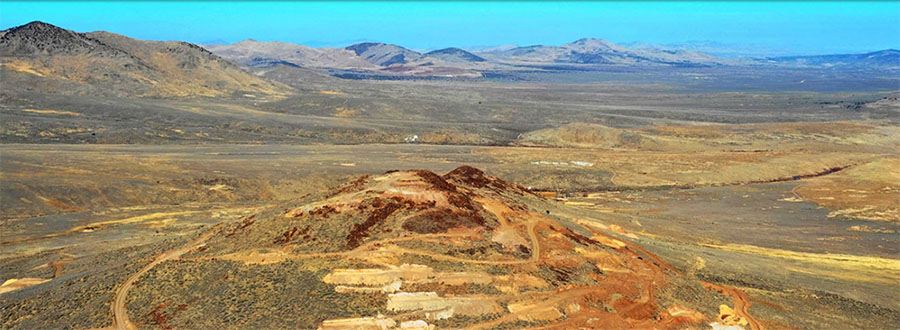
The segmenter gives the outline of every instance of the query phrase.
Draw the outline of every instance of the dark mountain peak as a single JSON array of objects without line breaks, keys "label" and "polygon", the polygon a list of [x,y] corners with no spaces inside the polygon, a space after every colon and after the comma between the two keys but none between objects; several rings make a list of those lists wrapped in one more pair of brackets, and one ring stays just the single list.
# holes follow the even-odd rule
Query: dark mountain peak
[{"label": "dark mountain peak", "polygon": [[435,57],[441,58],[445,60],[467,61],[472,62],[482,62],[487,61],[483,58],[462,49],[454,47],[450,47],[429,52],[425,53],[424,56]]},{"label": "dark mountain peak", "polygon": [[27,24],[11,28],[5,31],[3,38],[9,40],[17,39],[25,41],[33,41],[59,39],[77,39],[80,34],[76,32],[64,29],[51,24],[39,21],[35,21]]},{"label": "dark mountain peak", "polygon": [[346,49],[352,51],[358,56],[362,57],[366,61],[381,66],[389,66],[393,64],[405,64],[417,60],[422,57],[422,54],[397,45],[374,42],[365,42],[352,45],[345,48]]},{"label": "dark mountain peak", "polygon": [[26,24],[14,27],[7,30],[8,31],[23,31],[30,30],[28,31],[50,30],[65,30],[59,27],[45,22],[39,21],[33,21]]},{"label": "dark mountain peak", "polygon": [[[90,77],[81,85],[83,93],[96,93],[106,95],[170,96],[185,96],[192,95],[215,96],[231,93],[236,90],[247,91],[257,91],[261,94],[280,94],[283,89],[242,71],[234,64],[221,58],[194,44],[178,41],[151,41],[137,40],[118,34],[102,31],[83,33],[67,30],[42,22],[34,22],[4,31],[0,37],[0,57],[12,57],[30,63],[37,61],[53,70],[53,75],[36,75],[40,77],[71,80],[74,78]],[[35,75],[25,69],[16,74]],[[50,62],[43,59],[55,59]]]},{"label": "dark mountain peak", "polygon": [[25,56],[65,54],[70,55],[93,53],[105,55],[121,55],[119,51],[99,41],[84,34],[61,28],[54,25],[38,21],[36,21],[6,30],[0,38],[0,56]]}]

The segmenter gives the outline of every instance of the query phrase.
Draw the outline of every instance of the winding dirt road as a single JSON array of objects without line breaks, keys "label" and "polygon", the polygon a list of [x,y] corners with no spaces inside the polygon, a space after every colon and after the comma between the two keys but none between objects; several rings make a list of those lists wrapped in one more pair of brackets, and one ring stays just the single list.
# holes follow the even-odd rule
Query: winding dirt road
[{"label": "winding dirt road", "polygon": [[708,290],[713,290],[721,294],[731,296],[733,301],[735,314],[747,320],[751,329],[754,330],[764,330],[761,324],[750,314],[748,310],[751,304],[750,301],[746,295],[742,290],[732,287],[705,282],[700,283]]},{"label": "winding dirt road", "polygon": [[217,231],[218,227],[214,227],[196,239],[178,249],[168,251],[159,255],[149,264],[142,268],[137,272],[128,277],[116,291],[114,301],[112,305],[112,310],[114,314],[114,319],[113,328],[119,330],[133,330],[137,329],[134,324],[130,322],[125,304],[128,292],[135,282],[142,276],[160,263],[177,258],[186,253],[200,246],[207,240]]}]

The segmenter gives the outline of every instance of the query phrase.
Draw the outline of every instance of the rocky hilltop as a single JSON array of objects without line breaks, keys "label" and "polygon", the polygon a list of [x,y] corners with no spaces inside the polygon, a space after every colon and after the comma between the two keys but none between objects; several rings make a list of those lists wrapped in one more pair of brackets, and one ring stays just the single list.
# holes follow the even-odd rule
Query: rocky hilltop
[{"label": "rocky hilltop", "polygon": [[[130,314],[139,326],[159,326],[153,315],[164,315],[167,327],[274,327],[331,328],[458,327],[486,328],[536,326],[607,328],[677,329],[714,320],[729,324],[746,324],[748,316],[729,311],[719,314],[714,302],[723,298],[703,288],[703,284],[686,278],[657,257],[629,241],[595,227],[583,227],[567,219],[559,218],[544,208],[552,203],[517,185],[484,174],[481,170],[464,165],[442,176],[429,171],[392,171],[376,176],[364,176],[321,194],[255,214],[208,231],[179,262],[168,263],[146,275],[131,293]],[[243,304],[243,292],[252,292],[253,301]],[[214,317],[228,309],[228,321]]]}]

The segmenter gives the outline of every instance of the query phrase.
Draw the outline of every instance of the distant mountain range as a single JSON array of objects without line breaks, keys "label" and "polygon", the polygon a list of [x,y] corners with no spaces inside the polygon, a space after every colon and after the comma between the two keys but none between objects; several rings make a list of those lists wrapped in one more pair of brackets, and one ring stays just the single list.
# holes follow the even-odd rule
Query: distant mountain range
[{"label": "distant mountain range", "polygon": [[828,55],[806,56],[794,56],[769,58],[768,62],[789,66],[802,67],[846,68],[873,68],[896,69],[900,68],[900,51],[891,49],[861,54],[844,54]]},{"label": "distant mountain range", "polygon": [[[300,67],[375,71],[394,74],[430,75],[454,71],[472,76],[483,70],[499,70],[525,66],[583,65],[682,67],[743,66],[759,66],[834,69],[900,69],[900,60],[895,49],[863,54],[778,57],[751,59],[735,59],[723,58],[699,51],[681,49],[673,50],[661,49],[646,45],[628,48],[600,39],[586,38],[558,46],[537,45],[520,47],[510,45],[491,48],[484,47],[471,51],[453,47],[422,53],[397,45],[373,42],[358,43],[342,49],[314,48],[278,42],[265,42],[245,41],[229,45],[205,45],[213,53],[250,67],[263,67],[281,64],[295,65]],[[330,54],[328,61],[321,61],[322,53]]]},{"label": "distant mountain range", "polygon": [[204,45],[205,48],[217,55],[249,67],[265,67],[280,64],[285,64],[306,67],[322,68],[331,67],[366,69],[373,69],[378,66],[366,61],[351,50],[345,49],[321,48],[312,48],[301,45],[279,42],[262,42],[249,39],[237,43],[226,45]]},{"label": "distant mountain range", "polygon": [[579,64],[644,65],[721,65],[730,64],[731,61],[695,51],[678,50],[674,51],[654,49],[630,49],[622,47],[601,39],[586,38],[558,46],[546,46],[540,45],[485,52],[483,56],[495,61],[514,63],[556,63]]},{"label": "distant mountain range", "polygon": [[628,48],[599,39],[583,39],[557,46],[538,45],[522,47],[507,46],[470,51],[452,47],[422,53],[396,45],[373,42],[358,43],[342,49],[330,48],[316,48],[281,42],[264,42],[249,40],[227,45],[212,44],[201,47],[190,43],[173,41],[142,41],[107,32],[78,33],[39,21],[0,31],[0,64],[6,88],[30,88],[65,93],[121,94],[158,97],[241,95],[280,95],[290,91],[290,87],[266,80],[244,69],[289,66],[321,70],[395,76],[430,77],[480,77],[486,72],[509,70],[553,70],[597,66],[626,67],[728,67],[733,66],[801,69],[810,68],[829,70],[900,70],[900,50],[886,50],[863,54],[775,57],[762,59],[742,60],[725,59],[701,52],[688,50],[668,50],[649,47]]},{"label": "distant mountain range", "polygon": [[[258,42],[250,40],[228,45],[206,45],[207,49],[218,55],[252,67],[267,66],[286,63],[304,67],[317,68],[368,69],[394,67],[388,71],[400,71],[397,67],[422,66],[449,67],[468,70],[474,70],[506,65],[577,64],[648,65],[727,65],[733,62],[700,52],[680,50],[674,51],[652,49],[630,50],[599,39],[582,39],[577,41],[559,46],[535,46],[491,49],[475,53],[453,47],[421,53],[396,45],[372,42],[354,44],[343,49],[320,48],[316,49],[299,45],[276,42]],[[324,56],[330,60],[323,61]]]}]

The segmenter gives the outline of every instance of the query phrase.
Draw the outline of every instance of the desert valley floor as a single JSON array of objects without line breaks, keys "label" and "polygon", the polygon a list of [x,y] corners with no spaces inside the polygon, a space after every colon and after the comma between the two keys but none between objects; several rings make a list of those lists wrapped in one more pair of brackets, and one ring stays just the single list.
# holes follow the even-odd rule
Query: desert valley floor
[{"label": "desert valley floor", "polygon": [[[895,329],[900,320],[900,98],[896,49],[864,54],[739,62],[693,52],[626,49],[598,39],[583,39],[560,46],[532,46],[478,56],[456,48],[422,54],[395,45],[364,43],[341,49],[312,50],[306,46],[250,41],[206,49],[186,42],[142,41],[107,32],[80,33],[36,21],[0,33],[0,329],[446,329],[875,329]],[[314,67],[318,62],[293,63],[302,51],[343,56],[331,64],[363,67]]]},{"label": "desert valley floor", "polygon": [[[814,143],[755,152],[671,152],[618,149],[412,145],[295,146],[290,145],[194,146],[89,145],[6,145],[2,147],[3,189],[3,292],[5,327],[105,327],[126,320],[139,327],[280,327],[299,322],[328,328],[329,322],[358,322],[357,326],[421,320],[440,326],[509,327],[576,324],[615,327],[645,327],[712,322],[722,315],[734,317],[723,321],[756,329],[845,327],[850,328],[888,328],[898,320],[898,208],[900,159],[889,152],[896,128],[854,124],[825,124],[875,138],[884,133],[885,148],[852,146],[853,151],[816,152]],[[410,230],[403,225],[371,224],[373,232],[344,247],[349,224],[366,218],[354,213],[355,205],[380,204],[353,194],[356,185],[398,180],[390,187],[367,187],[386,196],[447,203],[440,190],[414,172],[383,173],[398,169],[421,169],[444,175],[460,164],[467,164],[509,181],[471,200],[496,220],[515,219],[506,235],[499,228],[440,215],[439,205],[414,206],[408,215],[386,213],[394,221],[424,214],[434,228]],[[602,297],[574,292],[593,284],[605,288],[617,280],[637,288],[659,285],[651,297],[621,286]],[[661,322],[656,311],[640,317],[621,316],[621,310],[646,299],[672,317]],[[311,232],[303,221],[281,219],[303,211],[334,227]],[[577,232],[575,242],[559,242],[558,230]],[[653,264],[638,266],[627,262],[629,254]],[[342,241],[306,247],[312,238]],[[599,279],[583,274],[588,266],[598,267]],[[760,129],[803,131],[792,125]],[[631,272],[651,279],[616,277]],[[429,295],[404,298],[405,292]],[[720,304],[735,310],[719,311]],[[75,303],[79,309],[60,308]]]}]

